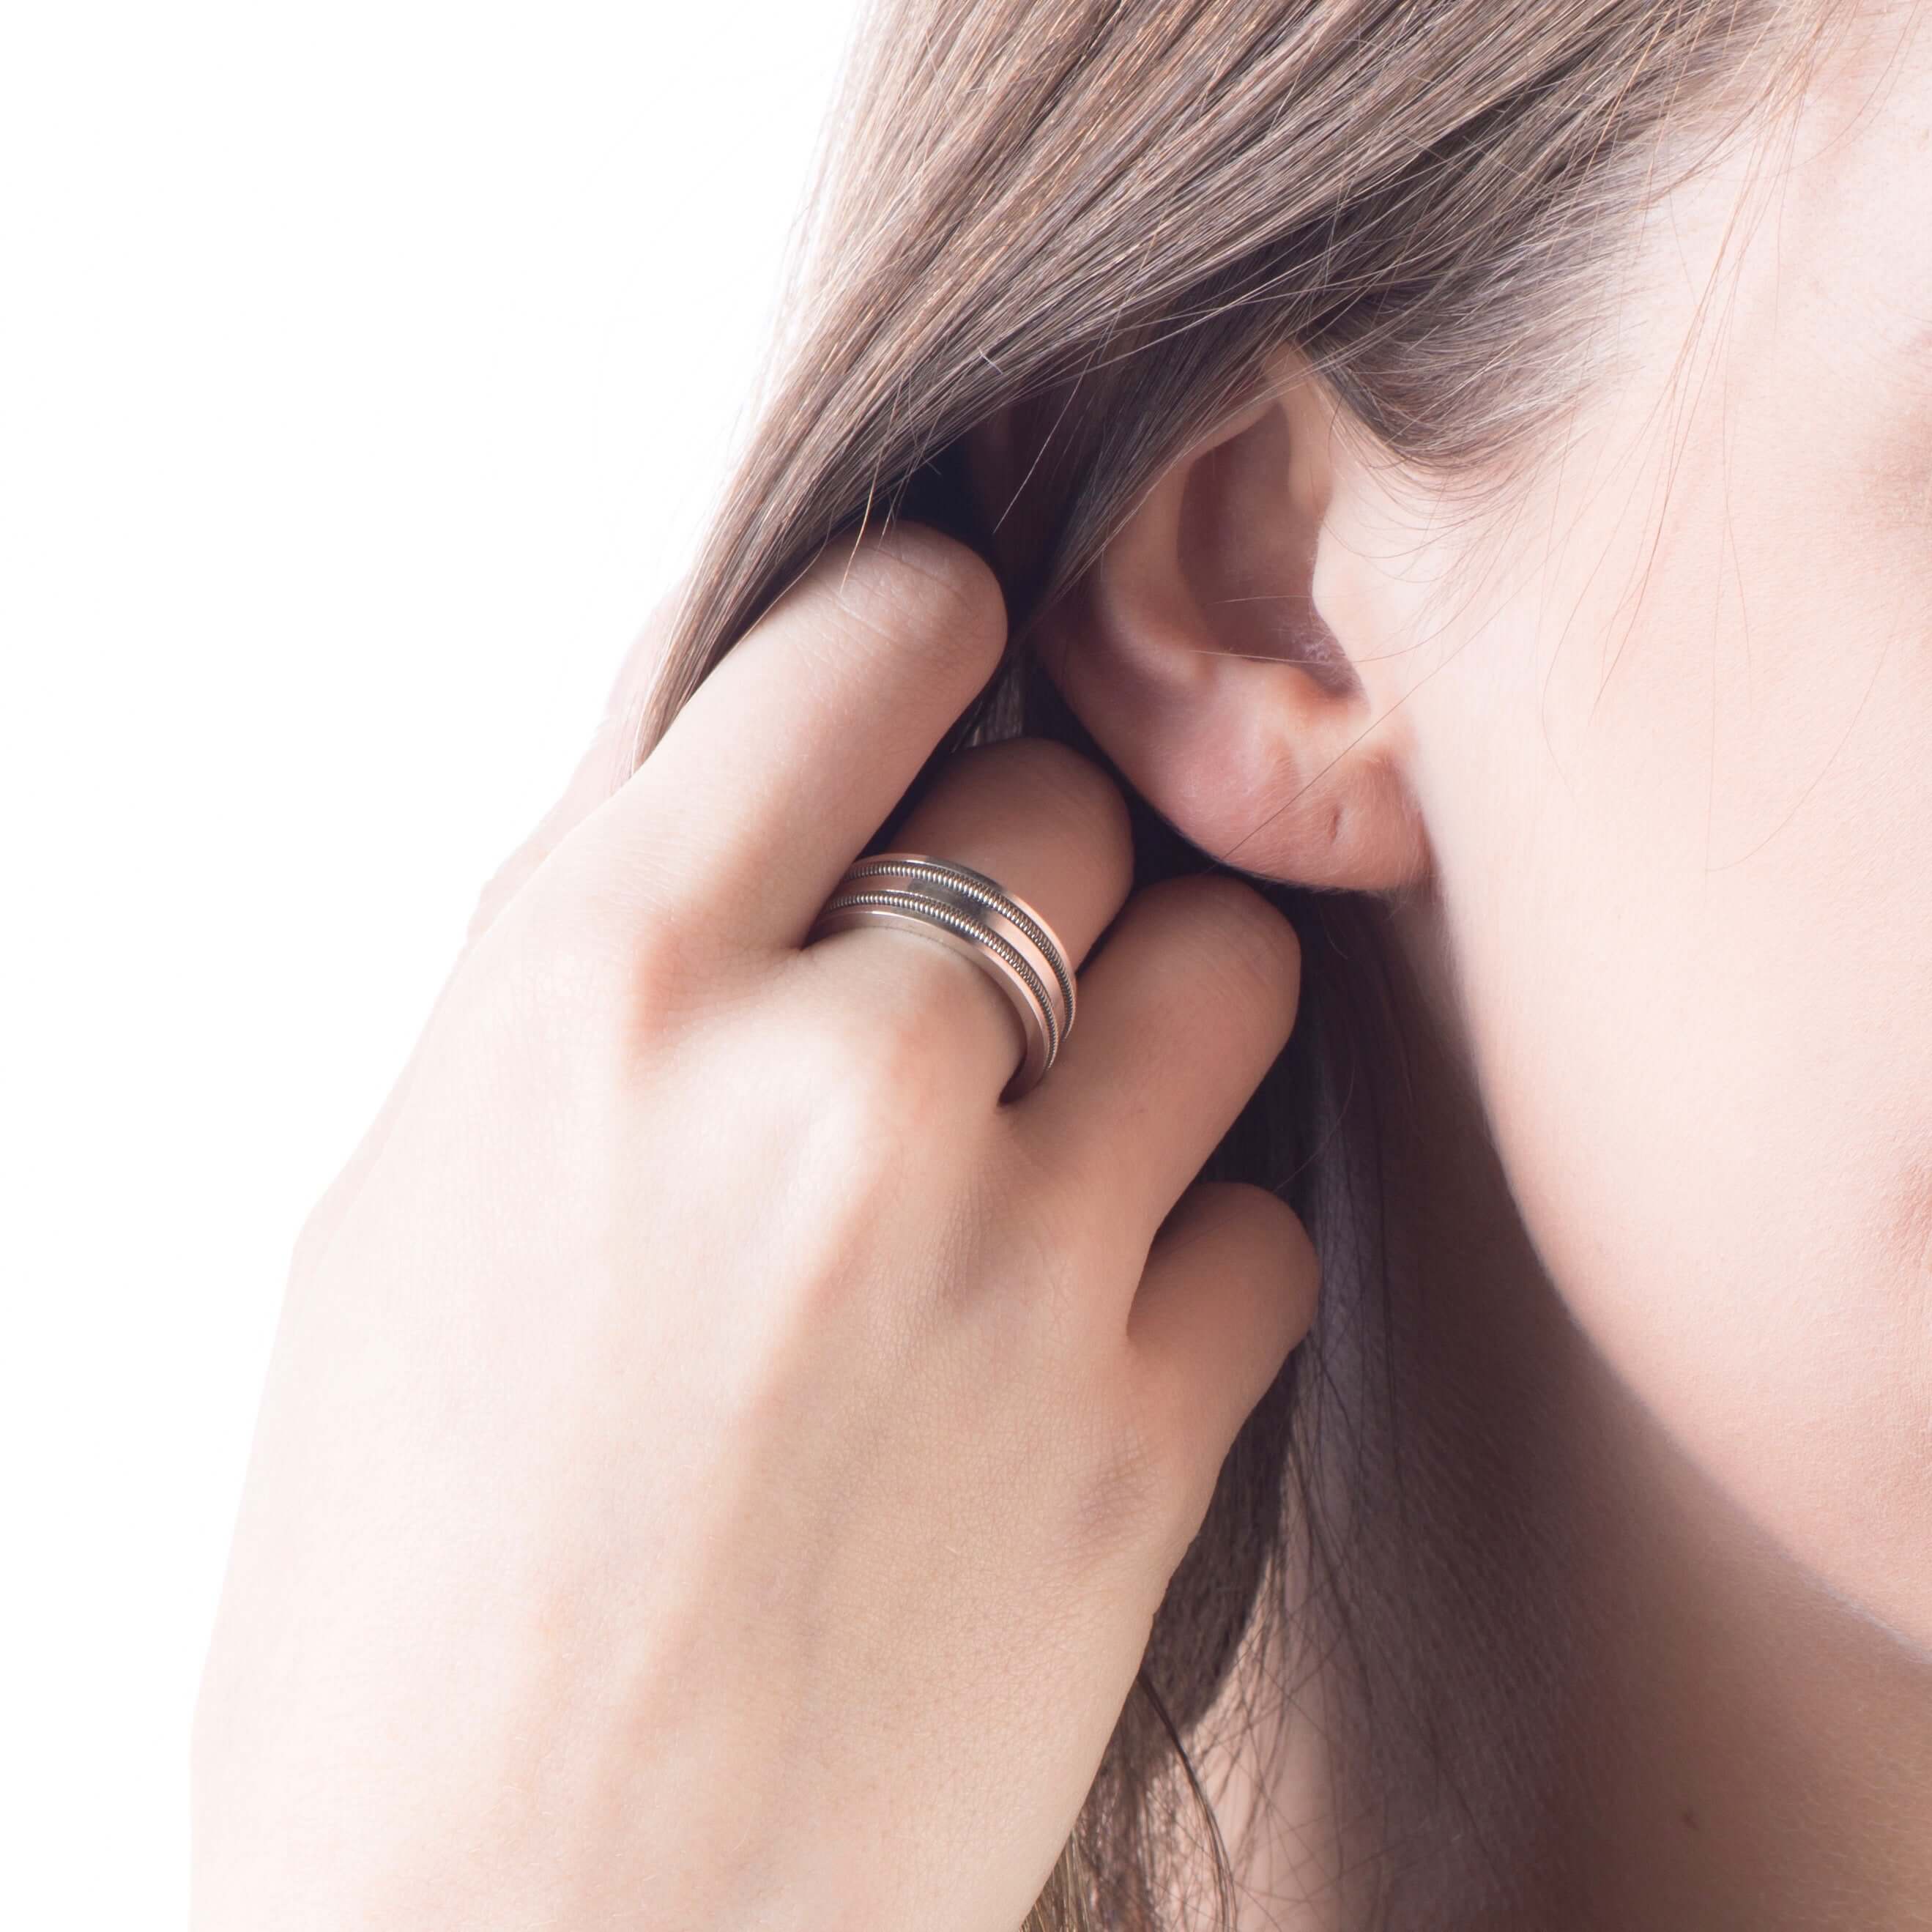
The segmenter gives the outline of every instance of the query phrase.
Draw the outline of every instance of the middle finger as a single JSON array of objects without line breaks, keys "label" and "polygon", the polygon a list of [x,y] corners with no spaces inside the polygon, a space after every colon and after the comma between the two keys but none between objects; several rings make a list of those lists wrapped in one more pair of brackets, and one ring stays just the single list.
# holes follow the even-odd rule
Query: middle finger
[{"label": "middle finger", "polygon": [[1094,1190],[1105,1199],[1106,1222],[1143,1250],[1246,1103],[1290,1036],[1300,994],[1300,944],[1292,923],[1252,886],[1226,874],[1164,879],[1136,893],[1081,982],[1079,1017],[1055,1065],[1040,1086],[1013,1104],[1013,1130],[1028,1142],[1030,1163],[1052,1184]]}]

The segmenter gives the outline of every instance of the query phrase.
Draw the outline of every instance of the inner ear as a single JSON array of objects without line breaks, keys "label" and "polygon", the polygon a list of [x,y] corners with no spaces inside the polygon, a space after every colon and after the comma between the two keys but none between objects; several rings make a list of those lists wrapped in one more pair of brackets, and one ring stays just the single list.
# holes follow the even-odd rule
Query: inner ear
[{"label": "inner ear", "polygon": [[1239,431],[1216,442],[1188,467],[1176,531],[1180,572],[1204,625],[1229,656],[1300,664],[1332,696],[1360,697],[1362,686],[1346,653],[1312,599],[1316,547],[1325,506],[1318,482],[1320,467],[1294,439],[1285,410],[1264,406]]},{"label": "inner ear", "polygon": [[1042,665],[1096,743],[1146,801],[1209,856],[1256,873],[1317,887],[1379,890],[1414,880],[1426,868],[1426,844],[1396,743],[1385,735],[1358,665],[1388,655],[1372,598],[1333,607],[1340,586],[1330,524],[1352,476],[1326,392],[1288,372],[1245,408],[1229,412],[1176,454],[1111,538],[1073,595],[1044,613],[1038,638]]}]

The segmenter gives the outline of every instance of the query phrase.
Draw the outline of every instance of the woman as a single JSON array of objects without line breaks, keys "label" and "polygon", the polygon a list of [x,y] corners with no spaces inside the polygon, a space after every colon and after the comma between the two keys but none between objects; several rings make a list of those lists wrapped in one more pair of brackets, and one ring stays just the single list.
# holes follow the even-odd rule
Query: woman
[{"label": "woman", "polygon": [[1932,1924],[1932,35],[1917,9],[1700,0],[901,0],[876,20],[844,106],[760,422],[699,561],[565,800],[498,880],[397,1091],[300,1243],[197,1725],[197,1927],[958,1928],[1165,1926],[1707,1928]]}]

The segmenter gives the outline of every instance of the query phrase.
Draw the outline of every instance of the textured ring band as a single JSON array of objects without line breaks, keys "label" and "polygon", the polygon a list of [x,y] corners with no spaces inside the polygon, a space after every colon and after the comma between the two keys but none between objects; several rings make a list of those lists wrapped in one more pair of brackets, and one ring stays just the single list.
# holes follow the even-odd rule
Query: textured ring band
[{"label": "textured ring band", "polygon": [[1023,1057],[1000,1097],[1013,1100],[1030,1090],[1050,1068],[1072,1024],[1076,1000],[1075,977],[1064,946],[1036,910],[985,874],[952,862],[916,853],[891,852],[855,860],[822,909],[806,942],[867,924],[910,931],[974,962],[1005,994],[1022,1027]]},{"label": "textured ring band", "polygon": [[849,868],[841,890],[860,878],[892,878],[928,881],[951,896],[965,899],[1009,940],[1016,940],[1058,992],[1057,1012],[1061,1034],[1071,1027],[1077,998],[1076,980],[1063,947],[1047,924],[1030,906],[986,875],[957,862],[908,853],[889,853],[862,859]]}]

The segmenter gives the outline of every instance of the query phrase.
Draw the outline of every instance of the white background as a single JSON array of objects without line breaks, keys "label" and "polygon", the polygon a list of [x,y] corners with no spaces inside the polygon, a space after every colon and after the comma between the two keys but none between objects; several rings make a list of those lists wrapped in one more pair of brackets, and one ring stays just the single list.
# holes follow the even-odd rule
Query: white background
[{"label": "white background", "polygon": [[786,236],[854,10],[850,0],[628,1],[334,0],[324,5],[46,0],[9,8],[0,32],[0,1467],[5,1500],[0,1922],[34,1932],[184,1922],[187,1728],[289,1246],[303,1216],[374,1111],[439,986],[479,885],[548,803],[596,722],[616,663],[698,530],[761,345]]}]

